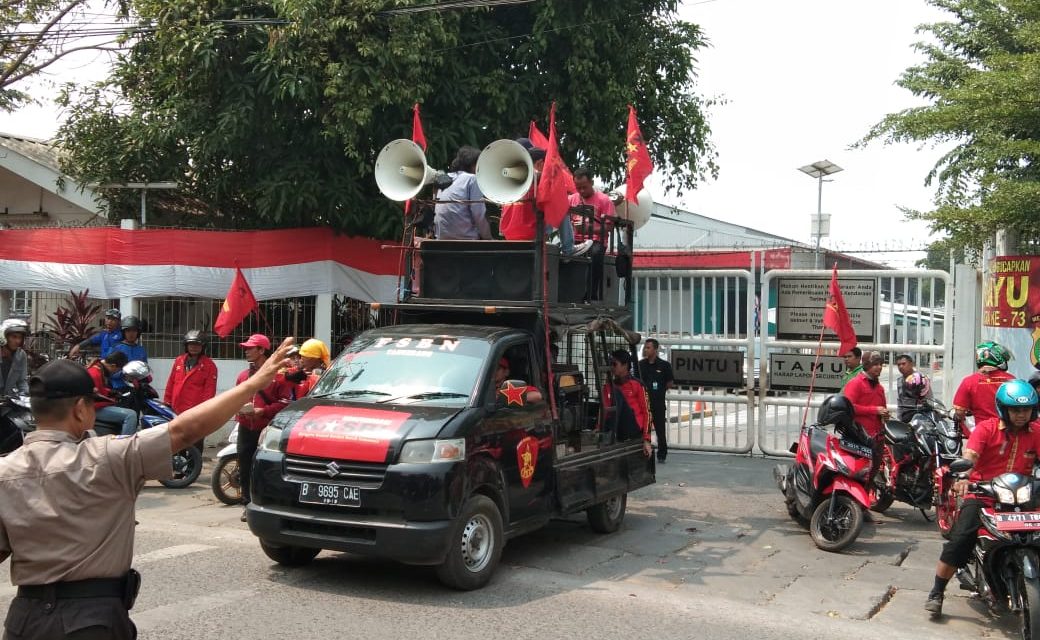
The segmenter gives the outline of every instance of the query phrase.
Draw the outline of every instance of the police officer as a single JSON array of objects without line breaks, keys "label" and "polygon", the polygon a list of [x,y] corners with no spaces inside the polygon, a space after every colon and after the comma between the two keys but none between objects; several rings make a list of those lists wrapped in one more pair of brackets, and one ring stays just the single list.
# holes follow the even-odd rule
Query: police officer
[{"label": "police officer", "polygon": [[279,369],[288,363],[285,355],[293,340],[288,338],[248,381],[182,414],[165,425],[148,429],[129,437],[83,437],[94,423],[93,381],[82,366],[69,360],[56,360],[42,367],[29,383],[31,403],[38,429],[25,437],[25,445],[0,461],[0,560],[11,558],[11,581],[19,589],[8,610],[4,638],[43,640],[63,638],[107,638],[119,640],[137,637],[129,615],[141,579],[130,567],[133,549],[135,501],[146,480],[171,476],[171,455],[222,427],[252,396],[273,380]]}]

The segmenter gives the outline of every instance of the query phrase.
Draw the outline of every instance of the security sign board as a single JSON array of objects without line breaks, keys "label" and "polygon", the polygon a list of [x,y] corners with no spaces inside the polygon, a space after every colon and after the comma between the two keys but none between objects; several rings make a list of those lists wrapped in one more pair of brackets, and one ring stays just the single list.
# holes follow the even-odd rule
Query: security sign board
[{"label": "security sign board", "polygon": [[[829,297],[830,278],[816,277],[783,277],[777,279],[778,293],[776,314],[777,338],[783,340],[818,340],[821,332],[824,309]],[[877,280],[872,278],[839,278],[839,286],[859,342],[875,342],[878,308]],[[834,338],[829,328],[824,336]]]},{"label": "security sign board", "polygon": [[711,387],[733,388],[742,386],[745,382],[744,369],[745,353],[741,351],[695,350],[686,350],[670,349],[670,355],[675,383]]},{"label": "security sign board", "polygon": [[[811,384],[815,391],[840,391],[842,387],[842,379],[845,369],[843,358],[836,356],[821,356],[817,364],[815,355],[791,354],[775,354],[770,354],[769,365],[769,385],[770,389],[789,390],[808,390]],[[813,381],[813,370],[815,364],[816,370],[815,381]]]}]

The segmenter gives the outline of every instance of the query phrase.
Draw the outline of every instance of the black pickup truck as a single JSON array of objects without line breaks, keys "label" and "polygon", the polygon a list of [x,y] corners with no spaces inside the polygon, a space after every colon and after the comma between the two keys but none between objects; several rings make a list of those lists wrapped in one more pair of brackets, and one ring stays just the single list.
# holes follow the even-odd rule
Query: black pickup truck
[{"label": "black pickup truck", "polygon": [[[549,333],[543,308],[529,304],[486,305],[454,302],[392,304],[395,322],[360,334],[324,375],[309,396],[290,405],[263,431],[252,474],[252,502],[247,509],[249,526],[270,558],[284,565],[303,565],[324,549],[383,557],[418,565],[435,565],[441,582],[459,589],[479,589],[491,578],[507,540],[545,525],[552,518],[585,510],[591,529],[608,534],[622,525],[628,492],[655,482],[654,456],[645,457],[641,441],[618,442],[602,425],[600,394],[607,377],[610,351],[633,348],[640,339],[598,308],[576,304],[549,310]],[[495,370],[507,366],[508,376]]]}]

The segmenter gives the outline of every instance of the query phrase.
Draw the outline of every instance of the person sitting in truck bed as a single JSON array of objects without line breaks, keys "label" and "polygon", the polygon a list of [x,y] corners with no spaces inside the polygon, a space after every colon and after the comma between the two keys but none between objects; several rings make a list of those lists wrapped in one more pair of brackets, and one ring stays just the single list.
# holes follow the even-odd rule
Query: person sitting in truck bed
[{"label": "person sitting in truck bed", "polygon": [[[635,439],[641,437],[644,444],[644,455],[649,457],[652,452],[650,430],[652,422],[646,390],[640,382],[631,377],[632,355],[627,351],[621,349],[611,352],[611,379],[604,385],[601,396],[603,405],[603,418],[599,427],[600,431],[613,430],[618,442]],[[613,412],[608,411],[613,408]]]},{"label": "person sitting in truck bed", "polygon": [[542,401],[543,397],[538,388],[530,385],[511,387],[504,389],[500,388],[506,381],[512,379],[510,362],[508,358],[502,356],[497,365],[493,380],[494,387],[500,395],[505,397],[498,398],[508,404],[516,404],[523,405],[529,403]]}]

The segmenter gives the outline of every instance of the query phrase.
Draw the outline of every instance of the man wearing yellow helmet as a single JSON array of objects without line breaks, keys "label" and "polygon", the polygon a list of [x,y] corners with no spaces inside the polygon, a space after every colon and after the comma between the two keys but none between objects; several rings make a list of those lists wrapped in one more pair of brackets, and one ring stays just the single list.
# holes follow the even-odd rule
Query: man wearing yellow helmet
[{"label": "man wearing yellow helmet", "polygon": [[296,369],[285,373],[285,378],[295,384],[294,398],[299,399],[308,394],[324,371],[330,367],[330,353],[328,347],[323,341],[313,338],[305,341],[299,348],[300,366]]}]

